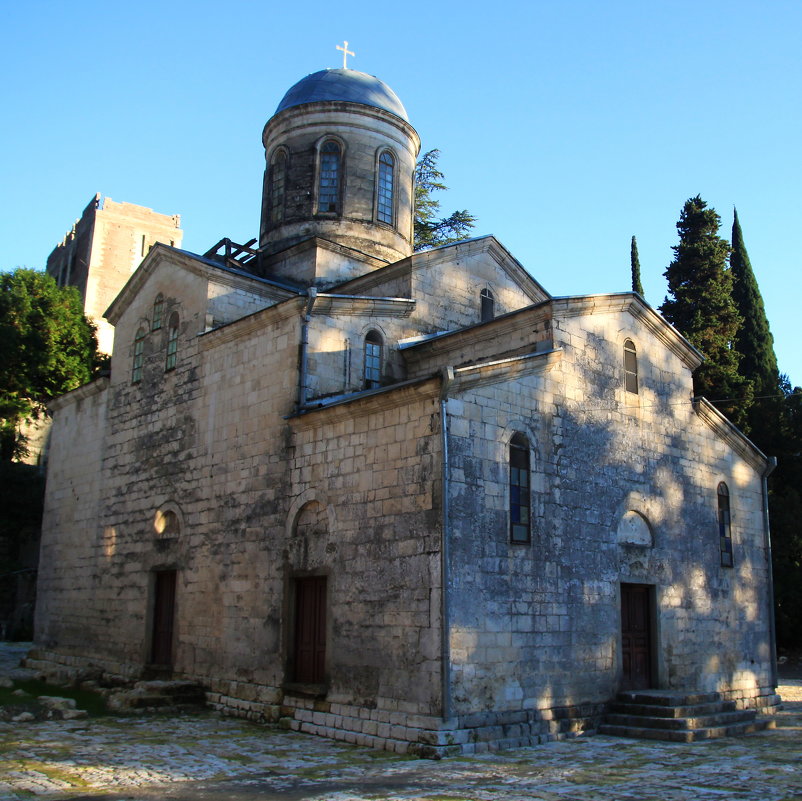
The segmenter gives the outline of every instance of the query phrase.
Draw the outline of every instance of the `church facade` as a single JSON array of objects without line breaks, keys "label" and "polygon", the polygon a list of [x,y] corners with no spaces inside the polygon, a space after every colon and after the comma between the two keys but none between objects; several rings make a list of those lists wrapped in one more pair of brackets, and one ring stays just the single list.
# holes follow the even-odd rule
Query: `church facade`
[{"label": "church facade", "polygon": [[344,69],[315,72],[290,89],[263,130],[266,164],[259,242],[237,245],[225,240],[203,256],[156,243],[105,314],[115,331],[111,374],[55,401],[32,664],[64,675],[93,669],[117,677],[169,676],[201,682],[214,708],[352,742],[434,756],[537,742],[595,728],[609,701],[623,688],[717,691],[746,708],[775,704],[765,457],[704,399],[693,398],[691,374],[703,357],[635,293],[553,298],[492,235],[413,254],[413,174],[420,141],[395,93],[375,77]]}]

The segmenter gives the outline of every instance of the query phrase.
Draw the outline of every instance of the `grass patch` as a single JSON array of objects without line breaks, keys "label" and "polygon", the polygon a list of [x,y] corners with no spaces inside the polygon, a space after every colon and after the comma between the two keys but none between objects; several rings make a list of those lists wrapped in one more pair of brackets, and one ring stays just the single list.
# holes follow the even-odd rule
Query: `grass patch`
[{"label": "grass patch", "polygon": [[[0,706],[11,708],[20,712],[29,711],[34,714],[42,708],[35,698],[39,696],[45,696],[69,698],[76,701],[76,708],[85,710],[91,718],[106,715],[108,711],[104,697],[97,693],[91,691],[68,687],[48,684],[39,680],[30,679],[14,681],[14,686],[10,688],[0,687]],[[18,689],[22,690],[28,695],[22,696],[14,695],[13,691]]]}]

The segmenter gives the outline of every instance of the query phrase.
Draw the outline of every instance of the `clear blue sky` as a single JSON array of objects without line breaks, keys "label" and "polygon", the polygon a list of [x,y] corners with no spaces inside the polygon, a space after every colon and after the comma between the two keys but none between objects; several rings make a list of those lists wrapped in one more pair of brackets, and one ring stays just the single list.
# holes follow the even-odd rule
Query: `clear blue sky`
[{"label": "clear blue sky", "polygon": [[666,295],[664,271],[670,261],[683,201],[698,193],[720,213],[727,239],[736,205],[775,338],[780,367],[797,384],[802,384],[800,224],[802,220],[802,2],[723,0],[659,2],[544,0],[528,2],[321,2],[287,3],[193,0],[120,2],[5,2],[0,95],[4,116],[0,137],[2,268],[39,267],[95,192],[182,216],[185,248],[202,252],[224,235],[241,242],[258,234],[263,158],[260,132],[287,88],[309,72],[342,65],[336,45],[347,39],[356,56],[348,65],[384,79],[402,99],[426,149],[439,148],[450,191],[443,196],[444,211],[468,207],[479,219],[476,234],[494,233],[553,295],[629,290],[629,237],[637,235],[647,300],[657,307]]}]

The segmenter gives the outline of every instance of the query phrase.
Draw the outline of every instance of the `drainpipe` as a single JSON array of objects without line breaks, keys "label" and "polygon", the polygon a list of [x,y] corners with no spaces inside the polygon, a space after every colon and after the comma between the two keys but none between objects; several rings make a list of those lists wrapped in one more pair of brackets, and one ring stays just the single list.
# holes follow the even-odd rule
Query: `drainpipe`
[{"label": "drainpipe", "polygon": [[312,311],[317,295],[317,288],[313,286],[308,289],[308,296],[302,320],[302,324],[300,350],[300,361],[298,395],[298,412],[302,412],[306,405],[307,384],[306,382],[307,374],[307,359],[309,327]]},{"label": "drainpipe", "polygon": [[772,559],[769,518],[768,497],[768,488],[767,479],[777,466],[777,457],[770,456],[765,470],[762,474],[762,492],[764,539],[767,562],[770,648],[771,664],[771,685],[776,689],[778,683],[777,666],[776,637]]},{"label": "drainpipe", "polygon": [[449,537],[450,520],[449,513],[449,461],[447,404],[449,391],[454,378],[454,370],[452,366],[447,366],[442,369],[441,375],[442,381],[440,395],[442,462],[442,493],[441,546],[441,668],[442,717],[445,721],[451,718],[451,681],[450,658],[450,609],[448,588],[449,584],[449,562],[450,558]]}]

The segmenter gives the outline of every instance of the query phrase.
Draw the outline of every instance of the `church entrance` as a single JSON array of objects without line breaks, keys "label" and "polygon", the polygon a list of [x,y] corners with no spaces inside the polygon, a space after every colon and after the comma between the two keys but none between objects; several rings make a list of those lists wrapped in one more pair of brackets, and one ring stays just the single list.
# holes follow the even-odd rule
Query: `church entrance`
[{"label": "church entrance", "polygon": [[152,623],[151,656],[150,661],[152,665],[162,667],[172,667],[173,657],[173,638],[176,586],[176,570],[161,570],[154,573],[154,596]]},{"label": "church entrance", "polygon": [[621,583],[621,641],[623,677],[621,690],[638,690],[650,688],[652,684],[652,664],[651,587],[647,585]]},{"label": "church entrance", "polygon": [[295,620],[294,665],[294,681],[307,684],[319,684],[324,681],[326,640],[326,597],[327,581],[325,576],[314,576],[295,579]]}]

